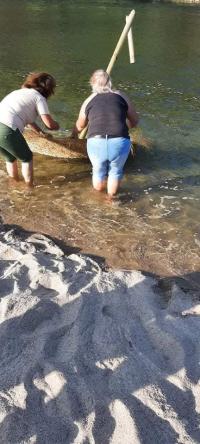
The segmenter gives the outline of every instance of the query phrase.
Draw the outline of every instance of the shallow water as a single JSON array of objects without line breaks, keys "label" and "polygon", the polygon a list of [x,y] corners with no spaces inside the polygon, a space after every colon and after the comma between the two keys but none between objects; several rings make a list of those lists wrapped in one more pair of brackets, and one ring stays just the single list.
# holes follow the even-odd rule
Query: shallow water
[{"label": "shallow water", "polygon": [[[124,17],[134,7],[136,11],[134,34],[136,57],[136,65],[129,65],[127,48],[124,48],[113,70],[113,82],[130,95],[141,115],[140,126],[144,135],[152,140],[151,150],[139,149],[135,161],[129,161],[125,169],[125,177],[118,200],[111,203],[106,200],[106,195],[92,192],[90,164],[84,161],[69,162],[35,155],[35,171],[36,187],[31,191],[27,191],[21,182],[17,187],[7,181],[3,162],[0,162],[0,196],[1,214],[5,222],[19,225],[30,230],[41,231],[62,240],[76,250],[104,258],[109,265],[122,268],[136,268],[160,274],[185,274],[199,270],[200,260],[199,256],[200,236],[199,222],[200,154],[199,104],[200,36],[200,8],[196,6],[180,6],[155,3],[134,3],[130,1],[75,1],[26,1],[4,2],[0,0],[0,20],[1,30],[0,53],[1,68],[0,77],[0,96],[19,86],[28,70],[46,70],[54,74],[58,82],[56,94],[48,105],[64,129],[70,129],[75,121],[80,105],[89,92],[88,79],[92,71],[96,68],[107,65],[123,26]],[[16,38],[13,47],[13,34]]]}]

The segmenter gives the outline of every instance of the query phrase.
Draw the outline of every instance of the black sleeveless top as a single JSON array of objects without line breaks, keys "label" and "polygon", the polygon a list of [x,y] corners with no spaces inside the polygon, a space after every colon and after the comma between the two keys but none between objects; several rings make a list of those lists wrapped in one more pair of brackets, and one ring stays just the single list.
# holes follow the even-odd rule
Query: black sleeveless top
[{"label": "black sleeveless top", "polygon": [[85,113],[89,123],[88,126],[88,138],[93,137],[96,135],[116,137],[122,137],[129,138],[128,128],[126,124],[127,113],[128,109],[128,105],[124,98],[118,94],[111,92],[104,93],[98,94],[94,97],[91,100],[86,106]]}]

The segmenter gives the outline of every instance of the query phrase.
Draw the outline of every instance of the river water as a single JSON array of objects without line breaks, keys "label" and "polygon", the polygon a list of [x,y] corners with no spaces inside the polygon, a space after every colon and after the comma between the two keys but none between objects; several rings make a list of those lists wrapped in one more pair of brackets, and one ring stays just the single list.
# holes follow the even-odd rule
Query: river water
[{"label": "river water", "polygon": [[49,100],[49,106],[54,116],[65,130],[70,130],[77,116],[81,102],[89,95],[88,78],[94,69],[107,66],[124,24],[125,17],[134,6],[136,13],[133,30],[135,43],[136,62],[133,66],[129,64],[127,44],[123,49],[113,70],[112,76],[114,85],[123,90],[130,96],[140,114],[140,127],[144,136],[151,140],[151,148],[138,150],[136,158],[125,167],[125,176],[118,201],[109,204],[104,194],[95,193],[91,187],[91,165],[84,161],[67,162],[38,155],[34,155],[36,187],[31,191],[25,190],[22,181],[17,187],[10,184],[6,176],[4,164],[0,160],[0,195],[1,215],[4,223],[15,224],[28,230],[39,231],[61,240],[72,250],[97,256],[111,266],[126,269],[136,268],[161,275],[194,275],[199,270],[200,260],[199,252],[200,240],[199,215],[200,205],[200,133],[199,122],[200,22],[200,7],[126,1],[79,0],[75,1],[17,0],[0,1],[0,27],[1,31],[0,48],[0,97],[19,87],[28,72],[36,70],[48,71],[56,77],[58,85],[55,96]]}]

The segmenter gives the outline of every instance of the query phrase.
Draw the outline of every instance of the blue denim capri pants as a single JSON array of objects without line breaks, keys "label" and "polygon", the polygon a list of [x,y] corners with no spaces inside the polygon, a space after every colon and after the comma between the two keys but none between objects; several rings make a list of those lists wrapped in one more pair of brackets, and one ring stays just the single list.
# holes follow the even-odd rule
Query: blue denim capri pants
[{"label": "blue denim capri pants", "polygon": [[129,138],[119,137],[112,138],[108,137],[103,138],[99,137],[92,137],[87,140],[87,150],[88,156],[92,164],[93,170],[93,178],[99,181],[103,181],[107,177],[118,180],[122,179],[123,175],[123,168],[126,161],[128,157],[131,147],[131,142]]}]

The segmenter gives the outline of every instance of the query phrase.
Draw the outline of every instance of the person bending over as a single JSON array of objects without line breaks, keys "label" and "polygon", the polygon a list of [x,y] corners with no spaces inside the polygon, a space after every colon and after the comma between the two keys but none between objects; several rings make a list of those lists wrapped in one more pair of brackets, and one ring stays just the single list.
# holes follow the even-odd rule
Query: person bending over
[{"label": "person bending over", "polygon": [[137,126],[139,118],[136,112],[128,97],[125,96],[122,92],[113,90],[111,79],[106,71],[99,69],[93,73],[90,79],[90,84],[92,88],[92,93],[83,103],[80,110],[79,116],[73,131],[74,136],[84,128],[88,123],[87,148],[88,155],[92,164],[93,172],[92,180],[94,189],[100,191],[104,190],[106,186],[106,178],[107,180],[107,192],[112,197],[117,193],[123,174],[123,168],[129,154],[131,147],[131,143],[129,135],[129,129]]},{"label": "person bending over", "polygon": [[47,100],[54,92],[56,85],[55,79],[50,74],[43,72],[37,73],[30,73],[25,80],[21,88],[10,93],[0,102],[0,155],[6,162],[6,167],[8,175],[18,181],[18,171],[17,160],[22,161],[22,174],[25,181],[28,185],[32,185],[33,181],[33,168],[32,153],[25,139],[22,134],[25,126],[29,124],[32,129],[39,133],[44,133],[35,122],[38,114],[47,129],[54,130],[59,129],[59,125],[51,116],[47,104]]}]

